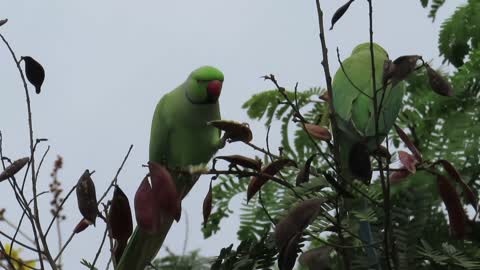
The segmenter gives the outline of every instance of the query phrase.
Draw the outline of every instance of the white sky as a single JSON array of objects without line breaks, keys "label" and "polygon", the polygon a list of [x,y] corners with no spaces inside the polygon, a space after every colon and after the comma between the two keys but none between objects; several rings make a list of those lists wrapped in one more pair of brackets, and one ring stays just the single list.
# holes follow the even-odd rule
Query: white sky
[{"label": "white sky", "polygon": [[[29,55],[41,62],[47,72],[41,95],[31,94],[34,114],[35,137],[50,139],[39,148],[37,161],[48,144],[52,146],[40,176],[40,191],[48,190],[49,174],[57,154],[64,156],[64,168],[59,175],[67,191],[86,168],[96,171],[93,178],[96,183],[98,198],[112,179],[130,144],[134,144],[133,152],[119,178],[119,184],[129,197],[132,206],[135,191],[146,170],[140,166],[147,161],[150,124],[154,107],[161,96],[183,82],[193,69],[206,64],[220,68],[226,76],[220,101],[223,118],[250,123],[254,133],[254,143],[264,145],[264,131],[261,124],[250,121],[240,106],[253,94],[273,87],[258,77],[272,72],[283,86],[292,87],[298,82],[301,89],[324,85],[315,1],[258,0],[226,1],[214,0],[192,1],[52,1],[0,0],[0,18],[10,19],[0,30],[10,42],[18,56]],[[466,1],[449,1],[440,11],[436,22],[432,23],[418,0],[383,0],[374,2],[375,40],[387,50],[392,58],[407,54],[421,54],[426,59],[434,59],[435,66],[439,66],[437,40],[440,23],[453,12],[455,5]],[[25,98],[19,75],[5,46],[0,43],[0,128],[4,137],[4,154],[13,159],[29,155]],[[222,232],[204,241],[200,231],[202,216],[201,204],[208,187],[208,176],[200,180],[184,202],[183,207],[188,213],[190,224],[187,250],[201,248],[204,255],[217,255],[220,248],[236,242],[237,217],[222,221]],[[366,1],[355,1],[345,16],[336,25],[334,30],[326,33],[332,72],[337,69],[335,47],[339,46],[343,58],[347,57],[354,46],[368,40],[368,10]],[[99,221],[96,229],[89,228],[74,239],[64,255],[67,269],[81,269],[80,257],[92,261],[103,232],[103,224]],[[20,216],[8,184],[3,182],[0,186],[1,208],[7,208],[7,218],[15,222]],[[164,244],[179,254],[182,249],[185,232],[185,220],[184,215],[179,224],[175,225]],[[63,223],[63,234],[65,239],[81,217],[76,205],[76,199],[74,195],[66,206],[67,221]],[[333,12],[346,1],[325,1],[322,2],[328,30]],[[218,154],[238,153],[251,156],[255,153],[239,144],[230,144]],[[49,207],[50,194],[41,198],[44,227],[51,218]],[[57,250],[55,233],[48,237],[55,255]],[[108,252],[106,247],[98,268],[104,269]],[[11,232],[4,223],[0,223],[0,231]],[[234,199],[234,209],[242,199],[238,197]],[[22,230],[30,231],[25,222]]]}]

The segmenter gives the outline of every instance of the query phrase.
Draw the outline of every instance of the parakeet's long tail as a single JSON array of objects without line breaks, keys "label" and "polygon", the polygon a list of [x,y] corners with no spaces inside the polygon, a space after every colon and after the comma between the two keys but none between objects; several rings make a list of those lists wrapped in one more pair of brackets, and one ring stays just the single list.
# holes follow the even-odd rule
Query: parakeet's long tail
[{"label": "parakeet's long tail", "polygon": [[137,226],[124,252],[120,261],[117,266],[116,270],[144,270],[155,257],[160,249],[167,234],[173,222],[173,218],[164,221],[160,227],[159,232],[154,234],[148,233],[141,229]]}]

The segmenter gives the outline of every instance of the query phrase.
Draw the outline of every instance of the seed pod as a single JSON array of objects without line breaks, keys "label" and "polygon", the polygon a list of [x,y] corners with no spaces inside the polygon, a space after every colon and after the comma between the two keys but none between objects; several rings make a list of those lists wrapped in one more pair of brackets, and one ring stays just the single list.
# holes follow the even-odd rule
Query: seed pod
[{"label": "seed pod", "polygon": [[296,186],[300,186],[300,185],[309,181],[310,171],[311,164],[313,160],[316,156],[316,154],[315,154],[311,156],[310,156],[305,163],[305,164],[302,169],[301,169],[297,175],[296,180]]},{"label": "seed pod", "polygon": [[29,56],[22,56],[21,59],[25,61],[25,70],[26,76],[28,80],[35,88],[37,94],[39,94],[45,77],[45,73],[44,69],[41,64],[36,61],[36,60]]},{"label": "seed pod", "polygon": [[231,155],[229,156],[219,156],[215,157],[215,159],[219,159],[227,161],[231,163],[232,164],[238,165],[243,167],[252,169],[256,171],[260,171],[261,167],[261,161],[243,156],[241,155]]},{"label": "seed pod", "polygon": [[8,19],[3,19],[1,20],[0,21],[0,27],[4,25],[4,24],[8,22]]},{"label": "seed pod", "polygon": [[280,250],[278,258],[278,265],[280,270],[292,270],[295,264],[298,253],[299,252],[301,251],[299,245],[302,235],[301,231],[289,239],[288,243],[282,248]]},{"label": "seed pod", "polygon": [[155,210],[155,203],[154,196],[147,175],[141,182],[136,192],[134,200],[135,215],[138,226],[142,229],[149,232],[154,232],[160,223],[161,216],[159,212]]},{"label": "seed pod", "polygon": [[1,182],[13,176],[18,172],[29,162],[29,158],[28,157],[24,157],[13,162],[12,164],[5,168],[5,170],[1,173],[0,174],[0,182]]},{"label": "seed pod", "polygon": [[397,184],[401,182],[406,178],[411,175],[411,172],[406,169],[403,167],[399,169],[401,170],[394,171],[389,177],[389,182],[392,184]]},{"label": "seed pod", "polygon": [[85,171],[82,175],[78,181],[76,186],[76,190],[78,205],[80,211],[84,218],[90,222],[95,225],[95,220],[97,216],[98,212],[96,194],[95,190],[95,186],[90,174],[89,170],[85,170]]},{"label": "seed pod", "polygon": [[447,80],[434,70],[428,65],[426,65],[428,80],[429,78],[429,83],[433,91],[438,94],[443,96],[447,96],[449,97],[453,96],[453,90],[451,86],[448,82]]},{"label": "seed pod", "polygon": [[313,137],[320,140],[326,141],[330,141],[332,137],[330,132],[327,128],[312,124],[308,124],[308,122],[305,126],[306,131]]},{"label": "seed pod", "polygon": [[395,124],[394,125],[395,129],[401,140],[404,142],[408,149],[409,149],[419,162],[422,162],[423,160],[422,156],[420,152],[413,143],[405,132]]},{"label": "seed pod", "polygon": [[440,160],[436,163],[440,163],[448,174],[452,178],[458,183],[462,186],[463,191],[466,197],[468,202],[476,209],[477,208],[478,200],[477,196],[475,194],[469,186],[463,180],[459,173],[456,169],[449,161],[445,160]]},{"label": "seed pod", "polygon": [[332,247],[326,246],[316,248],[312,249],[305,252],[299,257],[299,263],[303,266],[308,267],[308,270],[326,270],[331,269],[331,264],[329,255],[333,251]]},{"label": "seed pod", "polygon": [[418,162],[413,155],[411,155],[406,152],[402,151],[398,151],[398,154],[400,161],[405,168],[410,172],[413,174],[416,172],[416,165]]},{"label": "seed pod", "polygon": [[204,226],[208,225],[207,224],[208,219],[211,213],[212,207],[212,181],[210,181],[209,189],[204,199],[203,204],[203,210]]},{"label": "seed pod", "polygon": [[348,9],[351,4],[354,0],[350,0],[345,4],[341,6],[341,7],[337,9],[333,16],[331,20],[331,28],[328,30],[332,30],[334,26],[334,25],[345,13]]},{"label": "seed pod", "polygon": [[170,215],[178,222],[180,218],[181,214],[181,200],[177,192],[175,184],[170,174],[166,168],[155,162],[150,161],[148,164],[150,172],[150,176],[152,184],[152,189],[156,202],[156,207],[164,211]]},{"label": "seed pod", "polygon": [[76,226],[73,231],[75,233],[79,233],[85,230],[88,226],[92,224],[93,223],[91,223],[87,220],[86,219],[82,219]]},{"label": "seed pod", "polygon": [[369,153],[366,145],[362,143],[355,143],[350,151],[349,160],[349,167],[353,175],[357,178],[363,182],[367,184],[369,183],[372,177],[372,168]]},{"label": "seed pod", "polygon": [[[296,168],[296,163],[293,161],[289,159],[278,159],[267,165],[261,170],[261,173],[264,174],[268,175],[273,176],[279,172],[282,169],[287,166],[295,166]],[[254,176],[251,180],[247,189],[247,202],[252,198],[269,179],[268,177],[260,176]]]},{"label": "seed pod", "polygon": [[252,140],[253,136],[248,124],[244,123],[240,123],[235,121],[223,120],[216,120],[208,122],[208,124],[213,126],[221,130],[225,131],[225,137],[231,142],[240,141],[245,142],[249,142]]},{"label": "seed pod", "polygon": [[407,55],[405,56],[401,56],[393,61],[393,67],[389,68],[390,72],[383,78],[384,82],[389,79],[392,79],[392,87],[396,85],[399,82],[405,79],[415,70],[417,61],[422,57],[418,55]]},{"label": "seed pod", "polygon": [[457,237],[461,239],[465,236],[465,232],[467,216],[461,203],[458,195],[456,192],[455,188],[449,181],[446,177],[442,175],[437,175],[437,182],[439,193],[446,207],[448,214],[450,226],[452,233]]},{"label": "seed pod", "polygon": [[111,230],[112,238],[118,240],[128,240],[132,233],[133,227],[132,216],[128,199],[124,193],[119,186],[115,186],[115,188],[109,212],[108,220],[110,225]]}]

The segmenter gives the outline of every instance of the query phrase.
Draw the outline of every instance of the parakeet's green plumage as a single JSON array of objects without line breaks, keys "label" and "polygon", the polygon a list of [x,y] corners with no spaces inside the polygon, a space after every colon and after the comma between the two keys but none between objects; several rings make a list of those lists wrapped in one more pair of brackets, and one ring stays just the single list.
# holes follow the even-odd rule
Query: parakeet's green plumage
[{"label": "parakeet's green plumage", "polygon": [[[371,60],[369,43],[359,44],[352,52],[352,55],[343,61],[343,71],[340,67],[334,77],[332,85],[333,91],[333,104],[336,114],[336,118],[339,129],[339,142],[342,167],[348,167],[348,156],[353,144],[360,142],[365,143],[370,151],[376,149],[374,106],[372,98],[373,97]],[[382,47],[373,43],[376,84],[377,94],[377,109],[380,108],[379,104],[384,92],[384,95],[378,125],[378,130],[380,141],[383,141],[389,130],[391,129],[400,110],[404,93],[404,87],[402,83],[398,84],[393,88],[387,86],[385,93],[382,89],[382,79],[384,62],[388,59],[388,54]]]},{"label": "parakeet's green plumage", "polygon": [[[184,83],[169,93],[163,96],[156,107],[152,122],[149,153],[149,160],[164,164],[170,168],[185,168],[192,165],[197,165],[208,162],[218,149],[223,146],[219,130],[212,126],[207,125],[207,122],[220,119],[218,99],[224,77],[221,71],[209,66],[204,66],[193,71]],[[160,230],[156,233],[149,233],[137,227],[118,265],[117,270],[143,270],[157,254],[173,221],[173,216],[162,223]],[[198,178],[198,177],[176,175],[171,173],[180,196],[185,197]]]}]

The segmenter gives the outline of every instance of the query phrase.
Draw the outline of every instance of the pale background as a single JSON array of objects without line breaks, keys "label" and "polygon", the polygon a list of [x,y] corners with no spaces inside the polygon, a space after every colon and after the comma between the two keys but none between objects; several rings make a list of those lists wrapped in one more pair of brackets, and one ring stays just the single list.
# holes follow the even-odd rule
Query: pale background
[{"label": "pale background", "polygon": [[[134,144],[133,152],[119,178],[119,183],[130,199],[132,205],[135,191],[146,170],[140,166],[147,161],[150,122],[154,107],[161,96],[181,83],[193,69],[205,64],[214,65],[225,73],[225,81],[220,101],[223,118],[250,123],[254,133],[254,144],[263,145],[265,133],[261,124],[249,121],[241,105],[253,94],[272,88],[271,84],[262,80],[260,76],[271,73],[275,74],[282,85],[292,88],[297,81],[300,89],[324,85],[315,1],[258,0],[226,1],[215,0],[187,1],[52,1],[0,0],[0,18],[8,18],[9,22],[0,29],[10,42],[18,56],[30,55],[42,63],[47,73],[42,95],[31,94],[36,137],[50,139],[39,148],[37,160],[49,144],[51,149],[40,175],[40,191],[48,190],[49,174],[57,154],[64,156],[64,168],[59,175],[67,191],[86,168],[97,171],[93,176],[99,196],[112,179],[130,144]],[[406,54],[421,54],[426,59],[434,59],[434,67],[439,67],[437,40],[440,23],[453,12],[455,6],[462,1],[449,1],[440,11],[436,22],[432,23],[418,0],[399,1],[383,0],[374,2],[375,41],[381,44],[393,58]],[[5,46],[0,43],[0,128],[4,137],[4,154],[13,159],[29,155],[25,98],[19,75]],[[238,215],[222,222],[222,232],[204,241],[200,229],[202,217],[201,205],[208,186],[208,177],[201,179],[182,205],[190,220],[187,250],[202,249],[202,254],[212,256],[218,254],[220,248],[236,242]],[[354,46],[368,40],[368,10],[366,1],[355,1],[334,30],[326,32],[332,71],[337,69],[335,47],[340,47],[342,56],[347,57]],[[80,257],[92,261],[105,226],[99,221],[97,228],[89,228],[74,239],[64,255],[66,269],[81,269]],[[13,221],[19,220],[19,212],[8,184],[0,184],[0,208],[7,208],[6,216]],[[185,212],[183,218],[171,231],[165,243],[174,252],[181,253],[185,236]],[[63,234],[65,239],[81,217],[77,209],[75,195],[66,206],[67,221],[63,223]],[[322,1],[328,29],[333,12],[346,1]],[[230,144],[220,154],[239,153],[251,156],[255,153],[240,144]],[[49,207],[50,194],[41,198],[44,227],[50,219]],[[56,237],[53,233],[48,237],[55,255],[57,251]],[[105,267],[108,250],[106,245],[99,266],[100,270]],[[242,197],[233,199],[232,208],[237,209]],[[4,223],[0,223],[0,230],[13,233]],[[275,124],[272,130],[273,146],[277,140]],[[23,230],[28,231],[28,223],[24,223]]]}]

